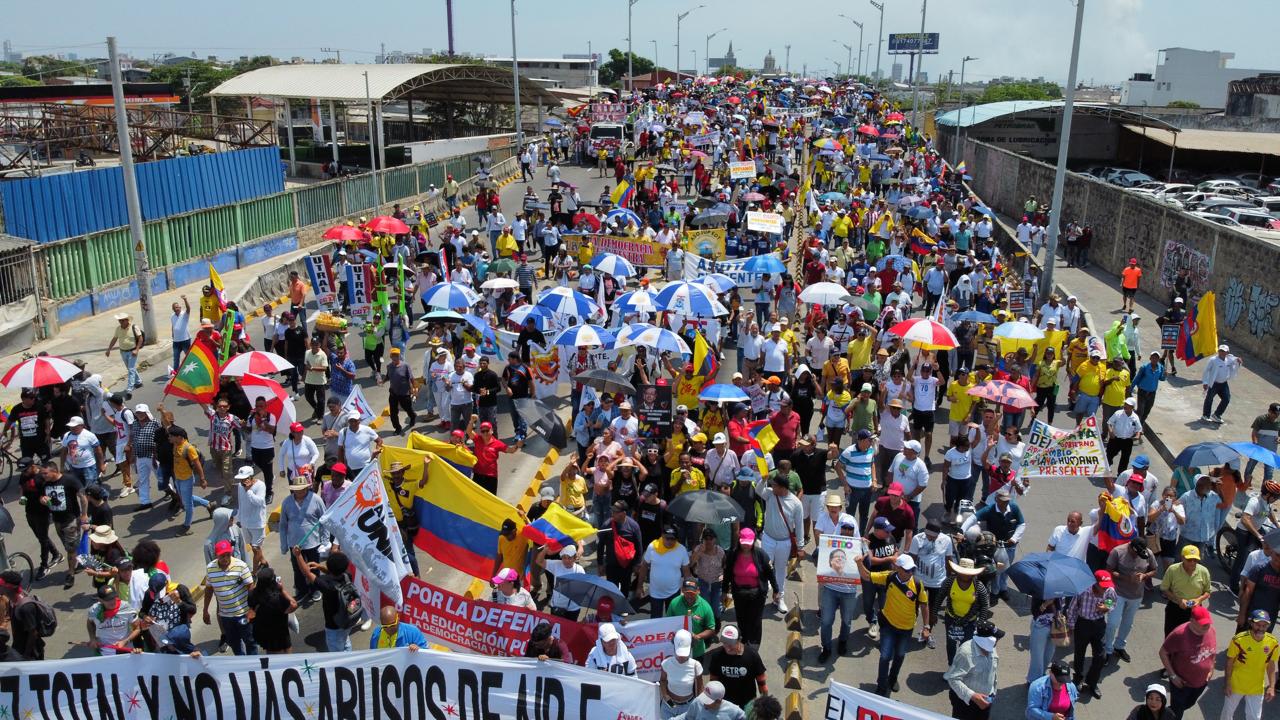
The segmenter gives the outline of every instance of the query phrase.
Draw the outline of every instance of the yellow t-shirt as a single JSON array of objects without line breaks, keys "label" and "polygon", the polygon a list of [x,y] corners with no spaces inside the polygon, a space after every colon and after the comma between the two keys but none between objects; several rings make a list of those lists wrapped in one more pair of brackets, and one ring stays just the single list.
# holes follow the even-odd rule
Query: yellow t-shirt
[{"label": "yellow t-shirt", "polygon": [[576,510],[585,506],[585,494],[587,490],[586,480],[583,476],[575,474],[571,480],[561,479],[561,500],[566,508],[572,510]]},{"label": "yellow t-shirt", "polygon": [[1052,388],[1057,382],[1057,378],[1062,362],[1057,360],[1050,362],[1042,362],[1039,366],[1036,384],[1037,388]]},{"label": "yellow t-shirt", "polygon": [[979,399],[967,393],[975,384],[971,377],[969,383],[962,383],[957,379],[950,382],[947,388],[947,398],[950,403],[949,418],[950,422],[964,422],[971,417],[974,404]]},{"label": "yellow t-shirt", "polygon": [[950,609],[952,615],[956,617],[963,617],[967,615],[972,605],[976,599],[976,582],[970,584],[969,589],[961,588],[959,582],[953,582],[949,591]]},{"label": "yellow t-shirt", "polygon": [[787,329],[780,333],[780,339],[787,343],[789,354],[798,354],[802,348],[802,345],[792,329]]},{"label": "yellow t-shirt", "polygon": [[700,403],[698,396],[701,389],[706,382],[705,376],[696,375],[691,378],[686,378],[682,373],[677,380],[675,390],[677,404],[682,404],[695,409]]},{"label": "yellow t-shirt", "polygon": [[928,593],[918,579],[913,576],[904,582],[898,576],[896,569],[870,573],[871,582],[886,587],[885,598],[881,613],[886,621],[899,630],[910,630],[914,628],[918,607],[928,603]]},{"label": "yellow t-shirt", "polygon": [[1068,344],[1067,360],[1069,373],[1075,375],[1080,364],[1086,360],[1088,355],[1087,342],[1085,339],[1075,338]]},{"label": "yellow t-shirt", "polygon": [[1124,402],[1130,382],[1130,376],[1126,367],[1118,370],[1108,370],[1106,378],[1111,381],[1103,391],[1102,402],[1107,405],[1114,406],[1121,406]]},{"label": "yellow t-shirt", "polygon": [[677,430],[673,429],[672,436],[668,439],[667,448],[664,457],[664,461],[668,469],[673,470],[679,467],[679,455],[687,442],[688,436],[686,432],[682,429]]},{"label": "yellow t-shirt", "polygon": [[183,443],[173,449],[173,470],[175,478],[179,480],[188,480],[193,478],[195,465],[198,461],[198,452],[189,441],[183,441]]},{"label": "yellow t-shirt", "polygon": [[1085,362],[1080,364],[1076,371],[1079,376],[1078,390],[1082,393],[1096,396],[1100,393],[1102,375],[1106,370],[1105,366],[1100,363],[1096,364],[1089,362]]},{"label": "yellow t-shirt", "polygon": [[502,568],[510,568],[522,573],[524,570],[529,542],[518,533],[513,539],[509,540],[504,536],[499,536],[497,549],[502,558]]},{"label": "yellow t-shirt", "polygon": [[1227,648],[1227,658],[1236,660],[1230,676],[1231,692],[1243,695],[1262,695],[1266,691],[1266,666],[1276,662],[1280,650],[1280,642],[1271,634],[1264,634],[1262,641],[1254,640],[1250,632],[1246,631],[1234,635]]},{"label": "yellow t-shirt", "polygon": [[706,489],[706,481],[705,476],[702,471],[697,468],[690,468],[689,473],[689,477],[686,481],[683,476],[683,471],[678,468],[672,471],[672,485],[677,494],[683,494],[689,492]]},{"label": "yellow t-shirt", "polygon": [[849,362],[844,358],[840,356],[836,356],[829,359],[822,369],[822,377],[825,383],[829,383],[836,379],[840,379],[844,381],[846,388],[848,388],[850,381],[850,369]]},{"label": "yellow t-shirt", "polygon": [[871,363],[871,355],[874,339],[870,334],[860,339],[856,337],[849,341],[848,348],[850,368],[862,368]]}]

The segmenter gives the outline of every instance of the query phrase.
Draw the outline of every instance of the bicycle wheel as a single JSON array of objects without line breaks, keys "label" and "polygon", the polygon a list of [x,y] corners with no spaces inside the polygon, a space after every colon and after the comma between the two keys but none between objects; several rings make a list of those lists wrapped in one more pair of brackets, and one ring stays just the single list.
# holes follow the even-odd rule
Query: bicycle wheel
[{"label": "bicycle wheel", "polygon": [[1219,563],[1228,574],[1232,574],[1238,551],[1236,535],[1233,528],[1225,526],[1217,533],[1215,545],[1218,551]]},{"label": "bicycle wheel", "polygon": [[0,453],[0,494],[6,491],[20,472],[17,460],[10,452],[6,451]]},{"label": "bicycle wheel", "polygon": [[7,556],[7,560],[10,570],[18,572],[22,579],[21,583],[21,587],[25,589],[30,588],[34,573],[34,565],[32,559],[25,553],[20,551],[11,553]]}]

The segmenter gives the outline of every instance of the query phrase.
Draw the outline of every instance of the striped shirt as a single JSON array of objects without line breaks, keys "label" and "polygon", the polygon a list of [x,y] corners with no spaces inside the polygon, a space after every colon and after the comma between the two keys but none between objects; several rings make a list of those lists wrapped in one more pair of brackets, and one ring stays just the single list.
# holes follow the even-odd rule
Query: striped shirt
[{"label": "striped shirt", "polygon": [[535,268],[531,265],[526,263],[521,265],[516,268],[515,275],[518,285],[522,288],[529,288],[533,287],[535,280]]},{"label": "striped shirt", "polygon": [[228,566],[225,570],[219,566],[216,559],[206,566],[206,582],[213,592],[217,602],[217,614],[221,617],[241,617],[247,614],[248,607],[247,600],[249,589],[253,581],[253,577],[248,565],[240,559],[232,557]]},{"label": "striped shirt", "polygon": [[233,433],[240,428],[240,422],[238,417],[229,414],[224,418],[215,413],[210,415],[210,423],[209,446],[211,451],[230,452],[234,447]]},{"label": "striped shirt", "polygon": [[870,446],[864,451],[860,451],[855,444],[849,446],[840,454],[839,459],[844,469],[846,483],[852,488],[857,489],[870,488],[872,483],[872,470],[875,454],[875,446]]}]

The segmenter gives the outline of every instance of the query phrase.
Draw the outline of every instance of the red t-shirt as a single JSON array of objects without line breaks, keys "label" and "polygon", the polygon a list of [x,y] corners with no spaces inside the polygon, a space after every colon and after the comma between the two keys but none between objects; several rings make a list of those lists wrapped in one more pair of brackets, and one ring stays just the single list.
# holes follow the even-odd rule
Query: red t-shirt
[{"label": "red t-shirt", "polygon": [[494,436],[486,443],[479,434],[473,434],[474,447],[473,451],[477,459],[473,471],[476,474],[496,477],[498,473],[498,455],[509,446]]},{"label": "red t-shirt", "polygon": [[1122,287],[1128,289],[1137,289],[1139,284],[1139,280],[1142,274],[1142,270],[1135,266],[1128,266],[1122,270]]},{"label": "red t-shirt", "polygon": [[735,440],[735,437],[743,438],[744,437],[749,438],[749,432],[747,428],[748,421],[730,420],[728,424],[729,432],[730,448],[736,455],[740,456],[750,448],[750,444],[749,440]]},{"label": "red t-shirt", "polygon": [[781,412],[775,414],[770,420],[772,426],[779,439],[776,446],[778,450],[791,450],[795,448],[800,422],[799,414],[793,411],[784,416]]},{"label": "red t-shirt", "polygon": [[1199,635],[1190,629],[1188,623],[1184,623],[1173,630],[1166,638],[1161,647],[1169,656],[1174,672],[1192,687],[1201,687],[1205,685],[1214,665],[1217,651],[1215,631],[1211,626],[1204,635]]}]

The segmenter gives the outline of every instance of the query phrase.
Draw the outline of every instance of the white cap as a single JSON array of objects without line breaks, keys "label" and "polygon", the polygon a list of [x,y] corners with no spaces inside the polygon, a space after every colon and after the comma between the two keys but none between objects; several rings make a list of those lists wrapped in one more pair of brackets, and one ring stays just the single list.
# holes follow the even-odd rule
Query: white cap
[{"label": "white cap", "polygon": [[244,480],[254,476],[255,474],[255,467],[251,465],[244,465],[235,474],[235,480]]},{"label": "white cap", "polygon": [[560,557],[576,557],[578,554],[578,549],[576,544],[568,544],[561,548],[560,553]]},{"label": "white cap", "polygon": [[900,555],[895,562],[895,565],[900,568],[907,570],[914,570],[916,566],[914,559],[909,555]]},{"label": "white cap", "polygon": [[775,323],[770,327],[770,332],[775,332],[773,331],[781,332],[782,328],[781,324]]},{"label": "white cap", "polygon": [[115,320],[119,321],[122,320],[127,320],[131,317],[127,313],[118,313],[113,316]]},{"label": "white cap", "polygon": [[84,426],[85,424],[84,419],[79,416],[72,416],[67,422],[67,427]]},{"label": "white cap", "polygon": [[727,438],[725,434],[721,432],[715,434],[712,441],[713,445],[723,444],[727,442]]},{"label": "white cap", "polygon": [[675,633],[673,642],[674,644],[675,655],[680,658],[687,658],[691,655],[692,635],[688,630],[682,629]]},{"label": "white cap", "polygon": [[909,440],[904,443],[904,449],[908,449],[913,451],[917,453],[921,452],[922,448],[921,444],[915,440]]},{"label": "white cap", "polygon": [[1229,346],[1225,344],[1220,344],[1217,349],[1222,352],[1229,352]]},{"label": "white cap", "polygon": [[604,623],[599,626],[599,638],[602,642],[606,642],[618,639],[620,636],[615,626],[611,623]]},{"label": "white cap", "polygon": [[705,685],[704,690],[697,698],[698,702],[704,706],[708,706],[724,699],[725,695],[725,689],[722,683],[718,681],[710,681]]},{"label": "white cap", "polygon": [[362,419],[362,415],[359,411],[351,410],[346,415],[346,421],[356,420],[358,421]]},{"label": "white cap", "polygon": [[150,414],[149,406],[143,403],[140,403],[135,406],[134,411],[136,413],[143,413]]},{"label": "white cap", "polygon": [[1185,303],[1184,299],[1180,297],[1175,297],[1173,301],[1175,303]]},{"label": "white cap", "polygon": [[989,636],[974,636],[973,639],[974,644],[985,652],[990,653],[994,651],[996,644],[996,638]]},{"label": "white cap", "polygon": [[724,625],[721,629],[719,634],[722,641],[737,642],[740,638],[740,633],[736,625]]},{"label": "white cap", "polygon": [[1136,406],[1137,401],[1136,398],[1129,397],[1124,400],[1124,405],[1131,406]]}]

